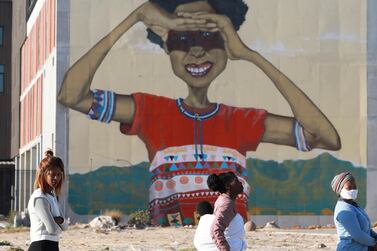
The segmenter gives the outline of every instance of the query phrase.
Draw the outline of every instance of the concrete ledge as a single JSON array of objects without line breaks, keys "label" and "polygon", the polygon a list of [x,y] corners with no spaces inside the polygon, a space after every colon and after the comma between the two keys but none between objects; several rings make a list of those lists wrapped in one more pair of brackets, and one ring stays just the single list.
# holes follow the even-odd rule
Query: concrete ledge
[{"label": "concrete ledge", "polygon": [[306,227],[312,225],[316,225],[325,226],[329,224],[334,225],[333,216],[312,216],[304,215],[300,216],[296,215],[284,215],[280,216],[272,215],[259,215],[255,216],[251,216],[251,220],[257,225],[260,226],[264,225],[268,222],[271,221],[275,221],[276,224],[280,227],[287,228],[292,227],[296,225],[298,225],[302,227]]}]

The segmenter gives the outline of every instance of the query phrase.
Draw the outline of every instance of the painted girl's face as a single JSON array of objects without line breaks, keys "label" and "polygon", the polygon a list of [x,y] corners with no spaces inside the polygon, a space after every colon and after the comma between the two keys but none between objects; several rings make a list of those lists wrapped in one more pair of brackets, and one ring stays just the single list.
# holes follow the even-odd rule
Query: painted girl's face
[{"label": "painted girl's face", "polygon": [[57,187],[57,186],[60,182],[62,178],[62,174],[63,175],[60,169],[56,167],[51,167],[46,171],[45,176],[46,183],[53,189]]},{"label": "painted girl's face", "polygon": [[[169,52],[171,62],[174,73],[191,87],[198,88],[208,87],[215,78],[225,69],[227,62],[227,56],[221,34],[218,32],[196,31],[170,31],[167,39],[166,46]],[[214,13],[214,11],[210,5],[204,1],[200,1],[187,4],[180,5],[176,8],[175,13],[182,12],[203,12]]]}]

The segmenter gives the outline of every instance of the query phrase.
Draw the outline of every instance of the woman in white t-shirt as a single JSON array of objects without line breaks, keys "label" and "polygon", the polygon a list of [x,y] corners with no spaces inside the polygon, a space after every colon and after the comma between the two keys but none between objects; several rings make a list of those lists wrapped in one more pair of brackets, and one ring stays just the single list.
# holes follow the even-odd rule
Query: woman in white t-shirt
[{"label": "woman in white t-shirt", "polygon": [[64,165],[61,159],[54,156],[52,151],[47,151],[45,154],[45,158],[41,160],[38,167],[34,185],[35,189],[29,200],[28,207],[31,225],[30,232],[31,243],[28,251],[59,251],[58,241],[60,232],[67,229],[68,224],[64,218],[59,206],[58,199],[65,176],[64,171]]},{"label": "woman in white t-shirt", "polygon": [[[196,210],[200,217],[200,219],[195,233],[194,240],[194,244],[195,248],[199,251],[219,251],[214,241],[211,237],[210,232],[211,226],[215,218],[215,215],[213,215],[213,208],[211,204],[207,201],[203,201],[198,204]],[[232,220],[229,225],[224,232],[225,237],[230,247],[230,251],[239,251],[246,250],[247,245],[244,239],[244,235],[245,235],[243,219],[239,214],[237,214]]]}]

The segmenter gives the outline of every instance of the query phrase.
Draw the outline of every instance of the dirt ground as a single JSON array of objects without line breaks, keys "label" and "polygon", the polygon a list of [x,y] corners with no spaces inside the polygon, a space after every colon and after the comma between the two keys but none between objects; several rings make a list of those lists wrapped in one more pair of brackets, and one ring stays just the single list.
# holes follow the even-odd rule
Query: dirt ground
[{"label": "dirt ground", "polygon": [[[152,227],[141,230],[133,229],[115,230],[109,231],[89,229],[82,226],[73,226],[69,230],[62,233],[59,245],[62,251],[68,250],[79,251],[97,251],[106,250],[117,251],[121,250],[144,251],[174,250],[187,251],[195,250],[192,242],[196,228],[186,228],[182,227],[178,228],[169,227],[169,228]],[[324,250],[335,250],[337,239],[335,229],[322,229],[310,230],[302,229],[294,230],[272,229],[258,229],[257,231],[247,232],[246,237],[248,245],[248,250],[265,251]],[[15,232],[11,233],[5,230],[0,232],[0,251],[11,250],[18,250],[14,247],[18,247],[23,250],[27,250],[29,242],[29,232],[27,228],[19,232]],[[13,246],[1,246],[1,241],[8,241]]]}]

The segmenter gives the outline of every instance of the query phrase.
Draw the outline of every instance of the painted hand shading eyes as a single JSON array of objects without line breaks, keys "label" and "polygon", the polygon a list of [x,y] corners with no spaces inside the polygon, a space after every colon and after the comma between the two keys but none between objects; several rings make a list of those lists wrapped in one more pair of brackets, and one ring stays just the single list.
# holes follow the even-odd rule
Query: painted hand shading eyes
[{"label": "painted hand shading eyes", "polygon": [[230,19],[224,15],[220,15],[211,13],[200,12],[194,13],[184,13],[182,12],[177,14],[177,16],[185,18],[190,18],[194,20],[205,20],[205,23],[200,23],[200,27],[197,28],[203,32],[203,36],[207,36],[207,33],[218,33],[222,38],[224,42],[224,48],[228,54],[228,58],[233,59],[239,59],[243,56],[243,52],[245,48],[244,44],[238,35],[232,24]]}]

